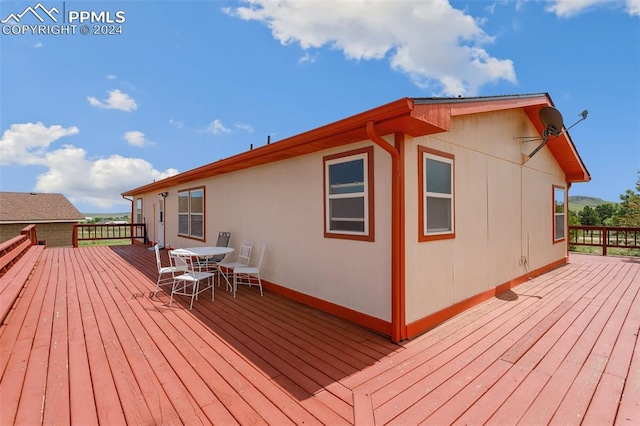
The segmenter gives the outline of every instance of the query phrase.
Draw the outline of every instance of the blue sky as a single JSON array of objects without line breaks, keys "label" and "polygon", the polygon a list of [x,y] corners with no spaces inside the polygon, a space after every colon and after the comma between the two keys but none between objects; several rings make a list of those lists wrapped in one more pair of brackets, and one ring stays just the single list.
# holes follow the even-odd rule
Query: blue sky
[{"label": "blue sky", "polygon": [[[0,1],[0,68],[0,190],[64,193],[82,212],[128,212],[131,204],[120,197],[123,191],[227,157],[266,143],[268,134],[273,142],[404,97],[445,96],[480,96],[548,92],[569,127],[586,108],[590,116],[569,132],[592,176],[592,182],[573,185],[569,195],[589,195],[617,202],[621,193],[634,187],[640,167],[640,1],[561,0],[551,1],[375,1],[363,0],[251,2],[161,1],[100,2],[48,1]],[[75,24],[75,34],[33,34],[28,25],[42,24],[49,31]],[[40,13],[43,24],[30,12],[16,20],[9,19],[30,7]],[[88,25],[89,34],[81,34],[81,25]],[[84,22],[78,22],[82,11],[88,15]],[[94,30],[120,33],[100,35]],[[57,21],[43,15],[48,10]]]}]

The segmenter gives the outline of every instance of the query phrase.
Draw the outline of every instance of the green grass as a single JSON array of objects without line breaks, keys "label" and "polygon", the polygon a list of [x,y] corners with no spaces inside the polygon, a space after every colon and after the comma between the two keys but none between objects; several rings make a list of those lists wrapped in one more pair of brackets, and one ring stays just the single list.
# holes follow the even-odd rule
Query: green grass
[{"label": "green grass", "polygon": [[127,245],[131,245],[131,241],[130,237],[125,239],[115,239],[101,240],[79,241],[78,244],[79,247],[92,246],[106,246]]},{"label": "green grass", "polygon": [[[607,248],[607,255],[616,256],[625,256],[640,257],[640,249],[631,249],[613,248],[609,247],[611,248]],[[574,246],[570,247],[570,252],[578,253],[593,254],[597,254],[602,255],[602,247],[584,246],[572,247]]]}]

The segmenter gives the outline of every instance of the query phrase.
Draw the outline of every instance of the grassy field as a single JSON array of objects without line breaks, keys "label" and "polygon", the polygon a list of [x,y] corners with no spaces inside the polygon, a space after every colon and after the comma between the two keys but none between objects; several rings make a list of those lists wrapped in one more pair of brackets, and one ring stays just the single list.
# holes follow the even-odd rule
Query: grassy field
[{"label": "grassy field", "polygon": [[602,200],[601,198],[582,196],[568,196],[569,210],[576,212],[581,212],[585,206],[590,206],[588,207],[594,208],[599,205],[604,204],[617,204],[609,201]]},{"label": "grassy field", "polygon": [[117,239],[101,240],[83,241],[79,241],[78,244],[79,247],[96,246],[106,246],[127,245],[131,245],[131,239],[127,238],[128,239]]},{"label": "grassy field", "polygon": [[108,220],[125,220],[130,223],[130,213],[80,213],[86,218],[88,217],[93,219]]},{"label": "grassy field", "polygon": [[[625,256],[640,257],[640,249],[633,249],[611,248],[607,248],[607,255],[616,256]],[[599,247],[582,246],[578,247],[570,247],[570,252],[590,254],[597,254],[602,255],[602,248]]]}]

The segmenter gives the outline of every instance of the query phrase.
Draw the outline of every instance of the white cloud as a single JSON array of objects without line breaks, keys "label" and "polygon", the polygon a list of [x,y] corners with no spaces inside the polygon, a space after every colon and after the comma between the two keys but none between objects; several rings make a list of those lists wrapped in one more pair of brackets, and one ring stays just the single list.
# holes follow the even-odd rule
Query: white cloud
[{"label": "white cloud", "polygon": [[215,120],[211,122],[207,128],[206,127],[205,132],[210,133],[216,135],[224,133],[229,133],[230,129],[226,128],[219,119],[215,119]]},{"label": "white cloud", "polygon": [[245,20],[253,20],[265,23],[271,30],[274,37],[284,45],[296,43],[305,50],[327,46],[342,51],[347,58],[357,60],[388,59],[393,68],[408,75],[416,85],[447,95],[474,95],[483,84],[503,80],[515,83],[516,78],[512,60],[491,57],[483,46],[492,42],[493,38],[486,34],[472,17],[454,8],[445,0],[421,1],[394,1],[366,0],[341,2],[339,8],[327,7],[325,2],[285,0],[278,1],[262,0],[250,0],[248,6],[224,9],[227,13]]},{"label": "white cloud", "polygon": [[32,165],[43,164],[44,160],[44,156],[48,148],[53,142],[62,137],[78,134],[80,130],[76,127],[63,128],[59,125],[45,126],[42,122],[33,123],[13,124],[9,129],[5,130],[0,141],[0,164],[11,164]]},{"label": "white cloud", "polygon": [[317,55],[312,55],[307,51],[305,51],[305,53],[298,61],[299,64],[302,64],[306,62],[313,63],[315,63],[317,58]]},{"label": "white cloud", "polygon": [[107,109],[117,109],[128,112],[133,111],[137,109],[137,104],[133,98],[117,89],[108,92],[110,96],[105,100],[101,101],[94,97],[90,96],[87,99],[90,105],[96,107]]},{"label": "white cloud", "polygon": [[90,159],[84,149],[70,145],[64,145],[54,150],[48,149],[53,142],[65,136],[75,135],[79,132],[76,127],[64,128],[58,125],[46,127],[41,123],[26,123],[22,124],[14,124],[4,132],[0,141],[0,157],[2,164],[37,165],[46,167],[47,171],[37,177],[35,191],[63,193],[74,203],[88,203],[107,209],[117,205],[129,205],[127,201],[123,200],[120,194],[125,191],[179,173],[176,169],[170,168],[162,172],[155,169],[151,163],[139,158],[130,158],[114,155],[106,158]]},{"label": "white cloud", "polygon": [[129,131],[124,133],[123,138],[129,145],[139,147],[143,147],[154,144],[154,142],[147,140],[143,132],[137,131]]},{"label": "white cloud", "polygon": [[184,127],[184,123],[181,121],[173,119],[170,119],[169,122],[169,124],[179,129],[181,129]]},{"label": "white cloud", "polygon": [[68,145],[46,155],[46,163],[50,170],[37,177],[36,190],[44,192],[58,192],[66,194],[72,202],[92,204],[107,209],[119,204],[125,203],[120,194],[125,191],[178,173],[177,169],[168,169],[163,172],[154,169],[151,163],[139,158],[129,158],[116,155],[92,161],[87,158],[87,152],[83,149]]},{"label": "white cloud", "polygon": [[554,13],[558,16],[563,17],[569,17],[577,15],[586,10],[594,8],[601,5],[608,6],[623,6],[628,14],[632,16],[640,16],[640,0],[613,1],[611,0],[555,0],[547,7],[547,11]]},{"label": "white cloud", "polygon": [[251,125],[242,123],[237,123],[233,125],[240,130],[243,130],[249,133],[253,133],[254,132],[254,128]]},{"label": "white cloud", "polygon": [[33,47],[37,49],[43,46],[43,43],[39,41],[35,43],[34,43]]},{"label": "white cloud", "polygon": [[114,80],[118,77],[114,75],[107,75],[106,78],[110,80]]}]

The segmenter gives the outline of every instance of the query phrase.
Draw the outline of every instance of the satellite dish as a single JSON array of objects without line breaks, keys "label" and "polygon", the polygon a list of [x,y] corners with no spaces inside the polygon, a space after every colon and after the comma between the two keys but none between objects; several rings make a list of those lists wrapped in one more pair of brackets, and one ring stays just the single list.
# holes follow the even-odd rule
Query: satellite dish
[{"label": "satellite dish", "polygon": [[550,136],[558,137],[562,133],[564,125],[561,113],[556,109],[547,105],[539,110],[539,118],[545,128],[542,137],[542,143],[537,147],[527,156],[523,156],[523,164],[530,159],[541,149],[545,146]]},{"label": "satellite dish", "polygon": [[549,106],[545,106],[540,109],[538,113],[539,114],[539,118],[545,128],[542,135],[542,138],[535,138],[533,139],[542,139],[542,143],[537,147],[528,155],[523,155],[523,164],[530,159],[541,149],[545,146],[550,136],[556,137],[556,138],[566,132],[580,122],[586,119],[588,114],[588,109],[579,114],[581,118],[565,130],[563,120],[561,113],[556,109]]},{"label": "satellite dish", "polygon": [[541,121],[545,128],[544,136],[548,136],[552,135],[557,137],[561,133],[564,126],[562,116],[560,112],[556,109],[552,107],[547,106],[540,109],[539,113],[539,117]]}]

